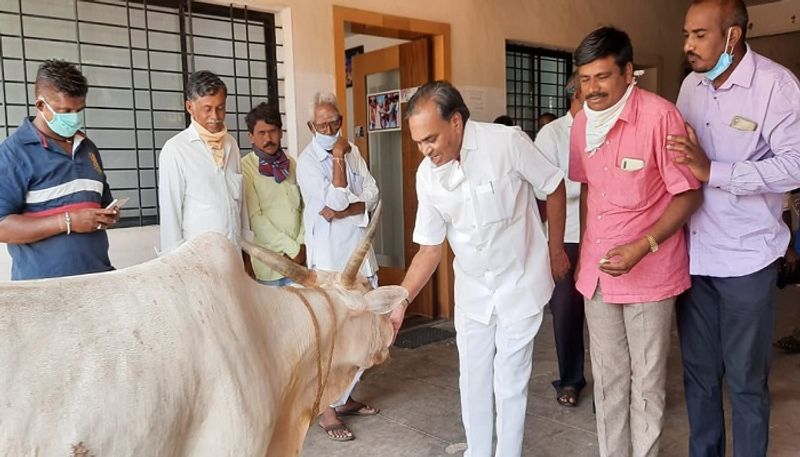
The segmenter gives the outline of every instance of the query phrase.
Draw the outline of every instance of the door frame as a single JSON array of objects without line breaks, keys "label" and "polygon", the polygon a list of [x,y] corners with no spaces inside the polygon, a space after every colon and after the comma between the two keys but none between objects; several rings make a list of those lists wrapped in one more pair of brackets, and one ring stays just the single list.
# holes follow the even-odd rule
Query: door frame
[{"label": "door frame", "polygon": [[[346,100],[345,47],[345,30],[348,25],[353,33],[411,40],[427,37],[431,40],[433,79],[450,80],[451,72],[450,42],[451,38],[450,24],[391,15],[335,5],[333,5],[333,38],[334,52],[335,94],[338,100]],[[435,292],[439,308],[438,315],[443,318],[452,318],[454,307],[453,289],[454,285],[453,256],[451,249],[443,249],[443,256],[436,273]],[[343,125],[347,125],[347,108],[345,103],[341,103],[340,108]],[[346,137],[350,134],[343,130],[342,135]]]}]

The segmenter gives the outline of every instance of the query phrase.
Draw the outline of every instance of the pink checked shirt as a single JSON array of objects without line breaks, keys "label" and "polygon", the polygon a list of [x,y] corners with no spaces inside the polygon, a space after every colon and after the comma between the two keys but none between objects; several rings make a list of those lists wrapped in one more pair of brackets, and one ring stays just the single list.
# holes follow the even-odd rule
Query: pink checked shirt
[{"label": "pink checked shirt", "polygon": [[[599,282],[605,302],[622,304],[652,302],[675,296],[689,288],[690,281],[684,231],[680,230],[660,244],[657,252],[648,254],[627,274],[615,278],[599,271],[599,261],[611,248],[643,238],[665,211],[673,196],[700,187],[700,183],[693,177],[688,169],[673,163],[672,154],[666,148],[667,134],[686,135],[683,119],[673,104],[656,95],[636,87],[616,124],[607,135],[607,141],[590,157],[585,151],[586,116],[582,110],[576,117],[571,132],[569,177],[574,181],[588,184],[586,231],[581,243],[580,272],[576,280],[576,288],[586,297],[592,297]],[[623,160],[628,163],[628,170],[623,170]]]}]

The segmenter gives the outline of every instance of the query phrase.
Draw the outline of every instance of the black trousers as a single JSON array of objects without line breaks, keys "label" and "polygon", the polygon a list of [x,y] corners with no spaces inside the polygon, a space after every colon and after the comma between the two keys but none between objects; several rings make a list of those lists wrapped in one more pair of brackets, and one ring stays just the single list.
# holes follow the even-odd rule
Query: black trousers
[{"label": "black trousers", "polygon": [[565,243],[564,247],[571,264],[571,268],[565,278],[556,282],[554,292],[550,302],[550,306],[553,317],[553,324],[560,379],[553,381],[553,386],[557,389],[565,387],[573,387],[580,391],[586,384],[584,373],[584,323],[585,317],[583,296],[576,290],[574,274],[579,252],[579,243]]}]

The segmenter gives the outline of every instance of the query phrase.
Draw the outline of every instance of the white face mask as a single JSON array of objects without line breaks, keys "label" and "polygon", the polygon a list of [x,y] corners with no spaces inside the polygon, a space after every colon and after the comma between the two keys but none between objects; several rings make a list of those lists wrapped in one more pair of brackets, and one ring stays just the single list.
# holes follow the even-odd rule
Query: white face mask
[{"label": "white face mask", "polygon": [[455,189],[465,180],[465,176],[458,160],[451,160],[451,161],[434,168],[433,170],[434,176],[437,180],[446,190],[451,191]]},{"label": "white face mask", "polygon": [[333,135],[326,135],[315,131],[314,139],[317,144],[325,151],[331,151],[333,148],[340,135],[340,131]]},{"label": "white face mask", "polygon": [[605,142],[607,135],[616,123],[626,105],[628,100],[632,93],[635,83],[628,86],[628,88],[623,96],[616,104],[602,111],[595,111],[588,107],[588,103],[584,102],[584,110],[587,118],[586,133],[586,145],[585,152],[589,153],[590,158]]}]

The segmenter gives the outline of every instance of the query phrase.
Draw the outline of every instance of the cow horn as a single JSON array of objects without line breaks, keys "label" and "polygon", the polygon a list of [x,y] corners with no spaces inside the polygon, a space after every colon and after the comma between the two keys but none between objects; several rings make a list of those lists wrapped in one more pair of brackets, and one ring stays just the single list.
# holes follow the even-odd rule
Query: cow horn
[{"label": "cow horn", "polygon": [[260,261],[270,268],[297,283],[306,287],[315,287],[317,283],[316,273],[315,272],[284,257],[246,240],[241,240],[241,248],[252,257]]},{"label": "cow horn", "polygon": [[360,243],[349,259],[343,272],[341,278],[343,285],[347,288],[351,287],[354,283],[358,272],[372,244],[382,210],[382,202],[379,201],[371,217],[370,222]]}]

